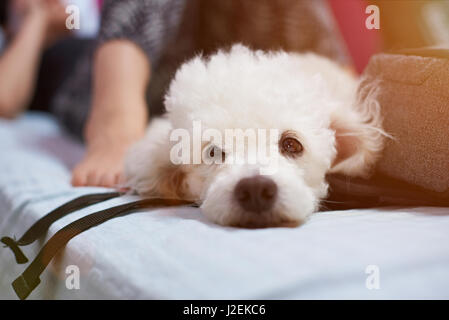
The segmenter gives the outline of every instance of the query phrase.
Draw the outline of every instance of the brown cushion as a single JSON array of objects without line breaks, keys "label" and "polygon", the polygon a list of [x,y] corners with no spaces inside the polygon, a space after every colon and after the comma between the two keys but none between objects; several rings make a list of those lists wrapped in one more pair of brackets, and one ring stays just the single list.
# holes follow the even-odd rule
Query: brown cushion
[{"label": "brown cushion", "polygon": [[365,81],[361,85],[369,85],[374,81],[379,81],[379,94],[378,98],[382,112],[384,129],[396,139],[388,139],[382,157],[377,166],[377,172],[433,191],[444,197],[449,196],[449,58],[449,50],[439,50],[419,50],[411,51],[407,54],[380,54],[372,57],[364,73]]}]

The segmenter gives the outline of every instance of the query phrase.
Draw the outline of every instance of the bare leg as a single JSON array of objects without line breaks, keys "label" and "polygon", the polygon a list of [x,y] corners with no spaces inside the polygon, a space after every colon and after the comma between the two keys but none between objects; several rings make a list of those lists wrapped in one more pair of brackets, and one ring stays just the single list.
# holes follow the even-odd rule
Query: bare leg
[{"label": "bare leg", "polygon": [[72,182],[73,186],[99,186],[112,187],[121,181],[122,177],[124,156],[130,145],[141,138],[144,134],[148,120],[148,111],[145,99],[145,93],[150,77],[150,63],[142,50],[130,41],[122,40],[114,40],[102,45],[97,51],[94,64],[94,89],[93,104],[85,130],[85,135],[87,143],[87,150],[83,160],[73,170]]}]

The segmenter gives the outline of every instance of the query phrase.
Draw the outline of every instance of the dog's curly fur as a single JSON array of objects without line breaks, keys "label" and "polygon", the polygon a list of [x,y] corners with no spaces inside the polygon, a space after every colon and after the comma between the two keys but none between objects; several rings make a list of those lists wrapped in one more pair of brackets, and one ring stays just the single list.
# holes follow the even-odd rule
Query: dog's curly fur
[{"label": "dog's curly fur", "polygon": [[[228,51],[219,51],[208,58],[198,56],[187,62],[178,70],[166,95],[165,102],[167,113],[164,117],[153,120],[149,127],[146,137],[132,148],[127,156],[125,173],[129,187],[140,195],[184,198],[197,201],[207,217],[218,224],[254,227],[288,225],[301,223],[312,213],[317,210],[320,200],[327,195],[328,185],[324,176],[331,171],[353,176],[366,176],[375,162],[383,145],[383,132],[374,90],[363,93],[364,99],[357,99],[357,81],[350,73],[330,60],[311,53],[301,54],[278,52],[253,51],[241,45],[235,45]],[[294,132],[305,149],[300,157],[294,158],[279,155],[278,170],[271,177],[278,187],[278,195],[275,205],[264,216],[246,212],[238,205],[233,197],[233,189],[241,179],[257,174],[258,165],[200,164],[187,164],[175,165],[170,160],[170,150],[173,145],[168,139],[174,128],[183,128],[192,133],[193,120],[200,120],[204,128],[213,128],[222,131],[231,128],[252,128],[279,129],[279,135],[287,131]]]}]

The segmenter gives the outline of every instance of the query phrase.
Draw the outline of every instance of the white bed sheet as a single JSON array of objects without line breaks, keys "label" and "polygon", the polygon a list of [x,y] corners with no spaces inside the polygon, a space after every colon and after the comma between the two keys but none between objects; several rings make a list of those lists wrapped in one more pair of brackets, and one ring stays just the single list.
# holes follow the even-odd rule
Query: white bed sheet
[{"label": "white bed sheet", "polygon": [[[34,299],[150,299],[154,298],[193,299],[394,299],[412,298],[435,299],[449,299],[449,208],[428,208],[389,208],[316,213],[303,227],[250,230],[222,227],[209,223],[196,208],[162,209],[137,213],[111,220],[72,239],[41,277],[42,282],[29,298]],[[80,195],[105,190],[98,188],[72,188],[69,183],[70,169],[82,154],[82,146],[65,137],[52,118],[41,114],[29,114],[15,121],[0,120],[0,236],[13,235],[19,236],[38,219],[57,206]],[[11,252],[0,246],[0,299],[17,299],[10,284],[25,269],[26,265],[17,265]],[[135,199],[135,197],[126,197],[93,206],[72,214],[53,225],[45,241],[59,229],[71,221],[96,210]],[[66,268],[69,264],[80,267],[80,288],[71,290],[66,287]],[[366,267],[373,264],[379,268],[379,289],[367,289],[366,284]],[[45,240],[23,248],[28,257],[33,259]]]}]

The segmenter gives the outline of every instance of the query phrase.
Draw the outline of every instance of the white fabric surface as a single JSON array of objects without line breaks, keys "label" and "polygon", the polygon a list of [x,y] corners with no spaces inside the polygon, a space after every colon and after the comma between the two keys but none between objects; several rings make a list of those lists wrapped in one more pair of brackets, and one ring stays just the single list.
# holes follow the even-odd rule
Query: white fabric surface
[{"label": "white fabric surface", "polygon": [[[144,299],[148,298],[215,299],[227,298],[246,299],[352,299],[449,298],[449,213],[447,208],[389,208],[316,213],[303,227],[250,230],[221,227],[210,223],[195,208],[175,208],[141,212],[111,220],[72,239],[41,276],[42,282],[29,299],[55,298],[60,299]],[[0,236],[19,236],[38,219],[57,206],[82,194],[105,190],[97,188],[72,188],[69,183],[71,166],[81,157],[82,147],[66,138],[52,119],[38,114],[29,114],[15,122],[0,120]],[[11,252],[0,246],[0,299],[17,299],[10,284],[27,266],[17,265]],[[102,208],[134,199],[129,196],[125,199],[115,199],[74,213],[53,225],[47,238],[69,222]],[[65,284],[66,276],[65,272],[67,265],[77,265],[81,270],[80,289],[68,290]],[[368,265],[377,265],[380,271],[380,289],[368,290],[365,283],[368,276],[365,271]],[[29,258],[33,259],[45,241],[23,248]]]}]

